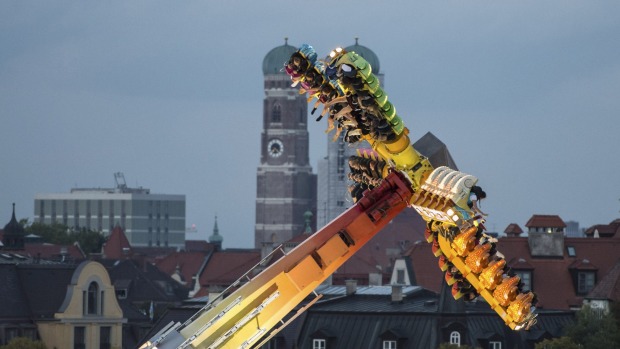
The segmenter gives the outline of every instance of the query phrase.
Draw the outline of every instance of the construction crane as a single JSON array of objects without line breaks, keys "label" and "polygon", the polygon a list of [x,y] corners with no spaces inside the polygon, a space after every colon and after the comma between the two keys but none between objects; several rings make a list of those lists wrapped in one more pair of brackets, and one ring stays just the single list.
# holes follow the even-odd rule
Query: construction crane
[{"label": "construction crane", "polygon": [[426,222],[425,236],[429,243],[455,299],[473,300],[480,295],[512,330],[528,329],[536,323],[535,296],[531,291],[524,292],[518,276],[508,276],[504,257],[495,249],[495,240],[485,233],[484,217],[476,213],[469,205],[470,192],[478,180],[475,176],[456,171],[444,166],[436,168],[413,148],[406,128],[382,89],[368,62],[356,53],[337,48],[324,61],[317,59],[317,54],[311,45],[302,45],[283,66],[294,85],[301,84],[300,93],[307,93],[309,102],[316,99],[312,113],[323,106],[317,122],[326,116],[329,131],[350,143],[368,142],[372,149],[363,149],[349,159],[351,185],[349,189],[355,204],[349,209],[288,253],[256,275],[250,270],[219,297],[213,300],[184,323],[170,323],[143,345],[140,349],[205,348],[250,348],[262,345],[320,298],[320,293],[298,310],[286,322],[282,321],[326,279],[405,208],[414,208]]}]

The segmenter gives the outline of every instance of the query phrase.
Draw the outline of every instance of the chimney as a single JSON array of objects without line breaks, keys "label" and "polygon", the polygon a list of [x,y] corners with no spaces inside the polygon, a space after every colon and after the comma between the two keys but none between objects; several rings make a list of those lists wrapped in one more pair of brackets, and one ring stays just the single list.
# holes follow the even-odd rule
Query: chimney
[{"label": "chimney", "polygon": [[356,293],[357,285],[357,280],[349,279],[350,280],[345,280],[346,290],[346,295],[348,296]]},{"label": "chimney", "polygon": [[402,302],[403,298],[402,287],[402,285],[398,285],[394,284],[392,285],[392,289],[391,298],[392,302]]}]

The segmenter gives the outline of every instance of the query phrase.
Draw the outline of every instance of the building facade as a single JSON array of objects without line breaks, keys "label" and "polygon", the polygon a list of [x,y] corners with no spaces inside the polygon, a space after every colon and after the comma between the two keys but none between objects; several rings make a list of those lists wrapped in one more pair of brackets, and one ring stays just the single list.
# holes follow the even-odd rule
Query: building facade
[{"label": "building facade", "polygon": [[312,171],[309,161],[309,136],[307,128],[308,107],[305,95],[300,95],[298,89],[291,86],[291,80],[282,70],[284,64],[297,49],[297,48],[286,43],[273,49],[265,56],[263,63],[264,85],[265,96],[263,107],[263,129],[261,135],[261,157],[257,172],[257,187],[255,233],[255,248],[261,248],[266,244],[277,244],[288,240],[304,231],[304,211],[315,211],[316,201],[316,176]]},{"label": "building facade", "polygon": [[47,348],[91,348],[120,349],[122,344],[122,326],[126,319],[116,299],[114,287],[106,270],[99,262],[85,261],[78,265],[60,264],[0,263],[0,277],[7,282],[0,285],[0,300],[12,300],[0,306],[0,345],[4,345],[16,337],[25,337],[44,342]]},{"label": "building facade", "polygon": [[35,222],[46,224],[62,224],[75,229],[83,228],[100,232],[107,236],[117,224],[123,229],[132,246],[149,246],[184,247],[185,243],[185,218],[186,206],[185,195],[151,194],[149,189],[141,188],[129,188],[122,184],[114,188],[74,188],[68,193],[55,193],[39,194],[35,196],[34,208]]}]

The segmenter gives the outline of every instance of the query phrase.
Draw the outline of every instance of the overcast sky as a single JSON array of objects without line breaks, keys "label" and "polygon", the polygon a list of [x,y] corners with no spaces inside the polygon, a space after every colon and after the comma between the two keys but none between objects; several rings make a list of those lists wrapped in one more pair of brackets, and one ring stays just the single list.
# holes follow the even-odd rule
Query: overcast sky
[{"label": "overcast sky", "polygon": [[[335,47],[353,45],[355,37],[378,55],[387,93],[415,140],[429,131],[445,142],[461,171],[476,175],[489,196],[481,206],[489,215],[488,230],[502,231],[513,221],[523,227],[532,214],[556,214],[566,221],[578,221],[583,228],[620,218],[620,119],[620,1],[388,1],[384,2],[336,1],[40,1],[0,1],[0,225],[9,221],[12,201],[16,203],[17,217],[33,219],[35,193],[68,193],[72,187],[114,187],[113,172],[123,172],[129,186],[149,187],[152,193],[185,194],[187,201],[187,225],[195,224],[199,232],[187,237],[198,240],[211,234],[216,213],[225,248],[253,246],[257,168],[259,164],[263,90],[262,60],[271,49],[282,44],[287,36],[291,45],[312,44],[322,56]],[[310,123],[311,164],[316,172],[317,160],[326,155],[325,123]]]}]

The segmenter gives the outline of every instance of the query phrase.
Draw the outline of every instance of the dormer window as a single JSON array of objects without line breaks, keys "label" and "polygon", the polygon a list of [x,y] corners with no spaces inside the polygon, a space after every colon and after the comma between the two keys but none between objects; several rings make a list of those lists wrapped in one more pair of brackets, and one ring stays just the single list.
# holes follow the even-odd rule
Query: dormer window
[{"label": "dormer window", "polygon": [[379,337],[382,349],[395,349],[402,348],[406,347],[407,336],[405,331],[401,329],[397,328],[392,328],[382,333]]},{"label": "dormer window", "polygon": [[530,270],[514,270],[515,274],[519,277],[522,284],[522,291],[524,292],[533,290],[532,289],[532,271]]},{"label": "dormer window", "polygon": [[310,335],[310,338],[312,338],[312,349],[327,349],[335,347],[336,336],[331,330],[324,328],[317,331]]},{"label": "dormer window", "polygon": [[502,344],[500,341],[490,341],[489,344],[489,349],[502,349]]},{"label": "dormer window", "polygon": [[382,343],[382,348],[385,349],[397,349],[397,341],[393,340],[384,340]]},{"label": "dormer window", "polygon": [[569,268],[575,289],[576,296],[585,296],[593,289],[596,284],[596,275],[599,268],[593,264],[587,259],[583,259],[574,261]]},{"label": "dormer window", "polygon": [[313,349],[326,349],[326,340],[324,339],[313,339],[312,346]]},{"label": "dormer window", "polygon": [[455,345],[460,346],[461,342],[461,336],[459,332],[458,331],[454,331],[450,333],[450,344],[454,344]]},{"label": "dormer window", "polygon": [[97,282],[94,281],[89,284],[87,291],[83,291],[83,315],[101,315],[103,312],[103,292],[100,288]]},{"label": "dormer window", "polygon": [[127,297],[127,289],[116,289],[115,291],[118,299],[126,299]]},{"label": "dormer window", "polygon": [[584,295],[590,292],[594,288],[596,276],[595,272],[591,271],[580,271],[577,273],[578,279],[578,285],[577,290],[579,295]]}]

